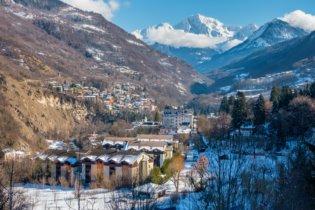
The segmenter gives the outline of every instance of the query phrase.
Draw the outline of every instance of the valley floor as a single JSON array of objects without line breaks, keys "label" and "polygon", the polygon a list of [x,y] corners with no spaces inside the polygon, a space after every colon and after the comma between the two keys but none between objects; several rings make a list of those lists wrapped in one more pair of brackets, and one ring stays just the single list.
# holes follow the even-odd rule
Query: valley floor
[{"label": "valley floor", "polygon": [[[235,153],[234,149],[224,149],[211,146],[204,152],[198,155],[203,156],[209,160],[209,171],[212,176],[216,175],[219,166],[218,157],[227,154],[229,158],[220,166],[222,170],[226,170],[225,174],[232,173],[232,176],[238,176],[239,170],[253,169],[258,170],[264,168],[266,179],[274,179],[277,175],[277,165],[282,163],[286,165],[286,158],[296,145],[294,141],[281,151],[276,153],[272,152],[266,152],[262,150],[253,150],[249,147],[243,150],[246,155],[242,155],[242,161],[236,161],[239,154]],[[23,191],[31,205],[31,209],[37,210],[52,209],[78,209],[77,204],[77,200],[73,189],[66,189],[59,187],[52,188],[48,186],[28,184],[15,187],[15,190]],[[110,191],[105,189],[83,189],[81,197],[81,209],[91,210],[116,209],[130,209],[133,205],[137,210],[144,206],[146,202],[153,202],[133,197],[131,189],[123,189],[114,191]],[[187,176],[196,163],[194,162],[185,162],[185,168],[181,173],[181,179],[179,188],[180,194],[179,200],[174,204],[173,200],[175,189],[173,182],[170,180],[162,186],[166,191],[166,195],[154,201],[160,209],[163,209],[172,207],[178,209],[203,209],[202,203],[196,202],[201,193],[192,193],[192,188],[188,181]],[[247,207],[251,210],[249,202]]]}]

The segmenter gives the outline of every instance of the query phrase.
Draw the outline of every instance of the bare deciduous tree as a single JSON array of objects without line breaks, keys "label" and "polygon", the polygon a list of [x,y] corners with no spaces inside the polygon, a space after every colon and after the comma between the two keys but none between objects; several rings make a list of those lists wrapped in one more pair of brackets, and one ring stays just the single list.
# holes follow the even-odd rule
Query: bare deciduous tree
[{"label": "bare deciduous tree", "polygon": [[171,179],[175,187],[176,191],[177,194],[179,190],[180,176],[181,171],[184,169],[184,160],[183,156],[179,155],[177,155],[173,157],[168,167],[168,169],[171,175]]}]

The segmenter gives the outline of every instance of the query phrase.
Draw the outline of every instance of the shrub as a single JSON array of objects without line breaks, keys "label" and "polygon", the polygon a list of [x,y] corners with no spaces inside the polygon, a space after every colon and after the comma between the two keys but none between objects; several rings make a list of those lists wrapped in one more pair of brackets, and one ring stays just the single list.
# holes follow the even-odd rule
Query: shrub
[{"label": "shrub", "polygon": [[155,183],[156,184],[161,184],[163,180],[161,175],[161,171],[159,167],[154,167],[151,172],[150,176],[151,182]]},{"label": "shrub", "polygon": [[168,167],[171,161],[171,159],[166,159],[168,160],[165,160],[161,168],[161,172],[164,174],[168,173],[167,172]]}]

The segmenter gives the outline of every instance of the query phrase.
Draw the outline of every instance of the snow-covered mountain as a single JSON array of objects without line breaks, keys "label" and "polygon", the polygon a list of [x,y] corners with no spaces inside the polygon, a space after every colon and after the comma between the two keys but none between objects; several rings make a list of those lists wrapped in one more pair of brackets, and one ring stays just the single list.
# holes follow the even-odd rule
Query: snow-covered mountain
[{"label": "snow-covered mountain", "polygon": [[279,19],[275,19],[267,23],[262,26],[257,30],[242,43],[234,47],[227,51],[222,53],[215,56],[209,61],[204,62],[203,64],[199,65],[199,70],[206,72],[208,72],[214,69],[220,68],[231,63],[236,62],[241,59],[261,49],[272,46],[281,42],[289,40],[294,38],[301,37],[307,34],[304,30],[296,27],[291,26],[290,24]]},{"label": "snow-covered mountain", "polygon": [[220,54],[241,43],[258,28],[256,25],[252,24],[242,27],[237,27],[227,26],[218,20],[213,18],[197,14],[186,18],[173,26],[169,23],[165,23],[154,26],[152,26],[142,30],[137,30],[133,32],[136,37],[144,41],[158,50],[169,55],[181,58],[198,70],[200,65],[206,61],[210,61],[214,55]]},{"label": "snow-covered mountain", "polygon": [[259,48],[268,47],[281,42],[306,35],[305,31],[299,28],[294,27],[287,23],[279,19],[275,19],[265,24],[256,31],[250,36],[248,38],[245,42],[237,46],[230,50],[232,52],[244,50],[248,50],[251,51],[252,49]]},{"label": "snow-covered mountain", "polygon": [[268,91],[275,85],[281,86],[284,85],[294,86],[298,87],[314,81],[315,75],[315,31],[308,35],[282,42],[269,47],[263,48],[240,60],[209,74],[210,78],[216,82],[210,87],[214,90],[236,91],[237,89],[248,90],[257,90]]},{"label": "snow-covered mountain", "polygon": [[227,27],[222,23],[216,19],[198,14],[186,18],[176,25],[175,24],[174,28],[179,30],[183,30],[186,32],[197,34],[204,34],[209,36],[210,37],[221,37],[228,38],[233,37],[234,33],[234,32]]},{"label": "snow-covered mountain", "polygon": [[172,25],[168,23],[152,26],[142,30],[138,30],[133,32],[136,37],[144,41],[160,52],[177,57],[187,62],[200,72],[208,72],[230,64],[244,58],[258,50],[275,45],[275,44],[295,38],[303,36],[315,29],[315,17],[300,10],[296,10],[283,16],[266,23],[259,27],[255,24],[251,24],[244,26],[228,26],[216,19],[198,14],[185,18],[177,24]]}]

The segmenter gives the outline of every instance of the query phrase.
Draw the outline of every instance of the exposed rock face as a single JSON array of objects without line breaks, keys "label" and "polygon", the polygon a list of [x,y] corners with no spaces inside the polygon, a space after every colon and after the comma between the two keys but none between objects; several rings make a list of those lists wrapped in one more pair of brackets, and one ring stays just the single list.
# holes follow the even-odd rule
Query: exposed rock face
[{"label": "exposed rock face", "polygon": [[[87,118],[89,112],[88,111],[84,104],[74,100],[65,99],[54,94],[42,90],[42,88],[37,81],[19,81],[7,75],[5,85],[2,85],[1,95],[6,102],[5,105],[0,103],[0,109],[4,110],[6,114],[12,117],[13,124],[8,125],[18,128],[13,131],[16,132],[15,139],[1,139],[0,146],[6,142],[13,140],[14,142],[14,146],[23,147],[37,148],[44,145],[43,138],[66,138],[70,136],[74,128],[79,125],[89,124]],[[3,130],[6,132],[10,132],[10,128],[4,126]]]}]

